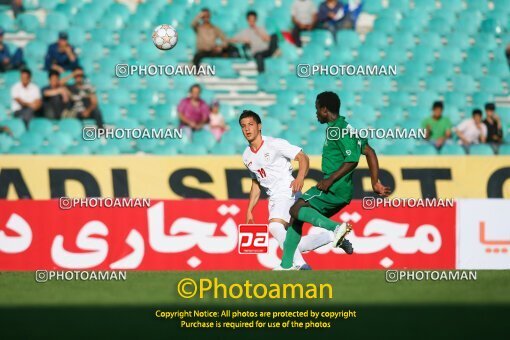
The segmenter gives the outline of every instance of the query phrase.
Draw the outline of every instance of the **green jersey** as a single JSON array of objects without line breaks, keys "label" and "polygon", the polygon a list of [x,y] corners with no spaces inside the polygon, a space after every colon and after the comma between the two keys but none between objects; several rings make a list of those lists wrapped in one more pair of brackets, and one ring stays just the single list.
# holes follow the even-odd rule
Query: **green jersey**
[{"label": "green jersey", "polygon": [[[348,124],[343,116],[339,116],[335,121],[328,123],[328,129],[326,139],[324,143],[322,155],[322,168],[325,178],[328,178],[341,167],[343,163],[350,162],[358,162],[362,152],[362,148],[367,142],[365,138],[364,142],[353,135],[347,134],[342,135],[342,131],[349,129]],[[353,186],[352,181],[352,170],[333,184],[329,190],[340,198],[349,201],[352,197]],[[335,134],[335,129],[338,134]]]}]

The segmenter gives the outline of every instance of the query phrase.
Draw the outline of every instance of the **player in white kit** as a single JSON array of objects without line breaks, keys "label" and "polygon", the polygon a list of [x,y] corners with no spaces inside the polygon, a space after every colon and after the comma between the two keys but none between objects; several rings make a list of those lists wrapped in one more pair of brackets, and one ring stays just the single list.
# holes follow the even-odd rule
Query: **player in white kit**
[{"label": "player in white kit", "polygon": [[[250,144],[243,153],[243,162],[250,172],[252,182],[249,205],[247,215],[247,223],[254,223],[252,210],[259,200],[262,186],[269,197],[269,230],[282,249],[286,234],[286,229],[291,219],[289,209],[300,196],[304,181],[309,169],[309,160],[300,147],[292,145],[284,139],[261,136],[261,120],[257,114],[251,111],[243,111],[239,120],[244,136]],[[319,234],[314,234],[303,237],[294,256],[294,265],[301,270],[307,270],[311,269],[302,257],[301,252],[311,251],[329,243],[334,239],[333,232],[326,231]],[[340,246],[347,254],[352,254],[352,246],[346,238]],[[292,175],[293,169],[291,163],[292,159],[298,161],[299,169],[295,179]]]}]

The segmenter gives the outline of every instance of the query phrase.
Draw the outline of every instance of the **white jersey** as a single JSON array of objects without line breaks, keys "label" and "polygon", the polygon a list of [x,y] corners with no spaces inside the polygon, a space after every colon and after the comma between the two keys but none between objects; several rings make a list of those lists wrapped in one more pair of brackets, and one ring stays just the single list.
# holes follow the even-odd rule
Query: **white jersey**
[{"label": "white jersey", "polygon": [[283,139],[262,136],[263,141],[258,150],[253,150],[248,146],[243,154],[243,162],[250,172],[252,178],[256,179],[265,190],[268,196],[272,198],[279,196],[289,197],[293,196],[290,185],[294,178],[292,175],[293,168],[291,162],[301,150],[301,148],[290,144],[289,142]]}]

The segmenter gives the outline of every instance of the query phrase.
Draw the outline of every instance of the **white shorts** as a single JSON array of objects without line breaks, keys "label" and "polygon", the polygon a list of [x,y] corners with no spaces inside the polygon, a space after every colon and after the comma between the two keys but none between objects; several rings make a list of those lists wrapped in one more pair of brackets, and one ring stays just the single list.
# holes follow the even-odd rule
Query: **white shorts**
[{"label": "white shorts", "polygon": [[297,192],[296,194],[290,197],[286,197],[282,196],[269,199],[268,205],[269,215],[269,220],[274,219],[281,219],[289,223],[291,218],[290,209],[295,202],[300,198],[302,192]]}]

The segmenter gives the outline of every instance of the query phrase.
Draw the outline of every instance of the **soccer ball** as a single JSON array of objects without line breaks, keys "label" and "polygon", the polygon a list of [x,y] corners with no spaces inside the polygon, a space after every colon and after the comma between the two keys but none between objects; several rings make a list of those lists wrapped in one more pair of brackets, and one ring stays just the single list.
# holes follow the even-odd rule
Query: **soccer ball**
[{"label": "soccer ball", "polygon": [[153,32],[152,37],[153,42],[155,46],[159,49],[164,50],[169,50],[175,47],[178,41],[178,35],[176,30],[172,26],[165,24],[156,27]]}]

